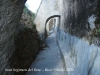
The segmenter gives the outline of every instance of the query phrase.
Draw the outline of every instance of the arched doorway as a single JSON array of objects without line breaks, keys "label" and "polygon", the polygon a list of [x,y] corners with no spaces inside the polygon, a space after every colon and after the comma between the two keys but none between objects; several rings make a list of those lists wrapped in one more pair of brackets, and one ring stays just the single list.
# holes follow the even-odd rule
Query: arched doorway
[{"label": "arched doorway", "polygon": [[60,25],[60,15],[55,15],[51,16],[46,20],[45,25],[45,40],[47,36],[53,33],[56,33],[57,27],[61,26]]}]

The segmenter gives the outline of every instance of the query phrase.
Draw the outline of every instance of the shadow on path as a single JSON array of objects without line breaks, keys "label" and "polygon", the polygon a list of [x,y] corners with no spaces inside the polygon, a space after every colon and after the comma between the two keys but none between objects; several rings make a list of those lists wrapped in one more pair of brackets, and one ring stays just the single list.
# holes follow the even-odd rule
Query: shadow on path
[{"label": "shadow on path", "polygon": [[33,71],[28,71],[26,75],[66,75],[65,70],[64,72],[64,67],[61,56],[59,50],[58,46],[57,46],[55,38],[55,34],[54,33],[52,34],[51,35],[47,37],[46,42],[46,43],[48,47],[46,47],[43,51],[42,49],[40,53],[39,51],[39,55],[38,53],[36,60],[31,64],[30,69]]}]

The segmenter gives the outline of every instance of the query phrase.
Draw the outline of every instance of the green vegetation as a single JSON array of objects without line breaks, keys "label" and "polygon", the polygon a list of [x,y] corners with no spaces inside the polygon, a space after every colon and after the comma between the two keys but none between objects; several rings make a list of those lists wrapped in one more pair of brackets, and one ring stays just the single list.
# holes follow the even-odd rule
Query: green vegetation
[{"label": "green vegetation", "polygon": [[35,17],[35,13],[31,12],[25,5],[23,12],[23,14],[22,19],[26,21],[27,21],[25,25],[29,26],[27,25],[31,26],[30,25],[34,27],[35,25],[33,21],[34,21]]},{"label": "green vegetation", "polygon": [[27,17],[29,14],[31,18],[32,16],[33,21],[35,17],[35,13],[31,12],[25,5],[23,12],[26,13]]},{"label": "green vegetation", "polygon": [[100,29],[99,28],[97,32],[100,33]]},{"label": "green vegetation", "polygon": [[95,23],[96,27],[96,31],[95,29],[97,37],[100,37],[100,5],[98,3],[96,10],[96,15],[97,17]]}]

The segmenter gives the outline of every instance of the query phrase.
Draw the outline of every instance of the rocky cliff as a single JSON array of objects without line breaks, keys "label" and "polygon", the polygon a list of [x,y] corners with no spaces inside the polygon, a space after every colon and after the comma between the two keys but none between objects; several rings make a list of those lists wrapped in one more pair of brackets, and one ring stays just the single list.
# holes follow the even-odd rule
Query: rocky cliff
[{"label": "rocky cliff", "polygon": [[17,0],[1,0],[0,3],[0,75],[12,75],[12,72],[8,72],[4,70],[7,68],[11,68],[10,65],[10,63],[9,58],[10,58],[12,54],[15,49],[14,42],[14,33],[18,24],[19,24],[20,19],[24,6],[24,4],[26,0],[19,0],[21,1]]},{"label": "rocky cliff", "polygon": [[39,49],[39,37],[38,37],[35,25],[33,22],[34,18],[35,18],[35,14],[30,11],[25,7],[24,8],[23,13],[20,20],[20,23],[15,33],[14,39],[15,51],[14,50],[11,60],[13,61],[11,61],[13,65],[13,68],[18,69],[26,69],[26,71],[20,71],[18,72],[14,71],[14,75],[25,75],[25,74],[33,61],[35,60],[37,53]]},{"label": "rocky cliff", "polygon": [[[34,16],[31,12],[25,8],[24,7],[26,0],[4,0],[0,1],[0,75],[25,75],[25,73],[35,58],[39,48],[39,44],[37,32],[34,24],[33,23],[34,17],[32,16]],[[19,72],[17,72],[16,69],[23,69]],[[24,71],[22,70],[27,69]],[[24,13],[23,11],[24,8]],[[25,11],[27,10],[27,12]],[[22,14],[23,12],[23,16]]]}]

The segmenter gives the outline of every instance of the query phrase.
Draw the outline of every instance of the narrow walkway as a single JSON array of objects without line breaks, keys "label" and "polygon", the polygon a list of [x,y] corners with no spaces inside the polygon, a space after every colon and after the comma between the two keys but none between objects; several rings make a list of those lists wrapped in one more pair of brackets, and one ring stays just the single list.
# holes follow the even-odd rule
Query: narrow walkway
[{"label": "narrow walkway", "polygon": [[46,40],[46,44],[49,46],[47,47],[42,51],[38,54],[36,59],[32,64],[30,67],[30,70],[32,70],[32,71],[28,71],[26,75],[66,75],[65,71],[62,70],[64,70],[64,66],[62,60],[58,47],[56,43],[56,41],[54,37],[55,37],[54,33],[49,36],[48,37]]}]

